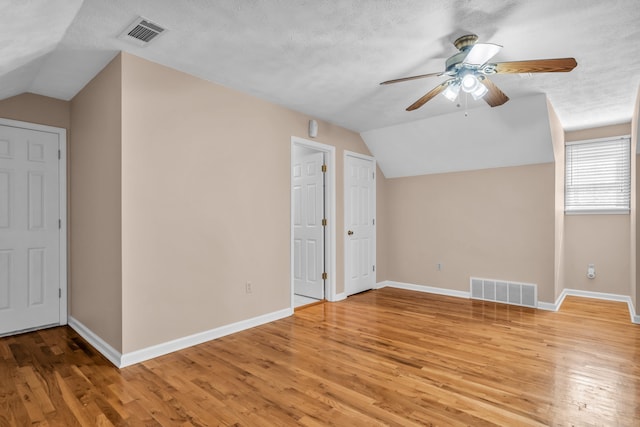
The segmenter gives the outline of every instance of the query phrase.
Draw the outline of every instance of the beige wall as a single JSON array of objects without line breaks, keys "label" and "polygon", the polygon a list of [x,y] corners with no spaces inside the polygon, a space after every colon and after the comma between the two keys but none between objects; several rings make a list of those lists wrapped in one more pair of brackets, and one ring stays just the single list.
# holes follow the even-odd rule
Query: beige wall
[{"label": "beige wall", "polygon": [[[306,137],[309,117],[258,99],[127,54],[123,54],[122,153],[123,352],[128,352],[290,307],[290,136]],[[343,291],[343,149],[369,154],[358,134],[320,121],[317,141],[337,147],[337,291]],[[253,294],[245,294],[246,281],[252,281]]]},{"label": "beige wall", "polygon": [[631,123],[623,123],[619,124],[599,127],[587,129],[571,131],[565,131],[565,141],[569,142],[593,139],[604,138],[615,136],[629,135],[631,132]]},{"label": "beige wall", "polygon": [[[629,222],[629,215],[567,215],[565,219],[565,250],[564,254],[565,288],[625,295],[630,295],[629,285],[630,281],[630,262],[629,249],[630,245]],[[586,277],[588,264],[595,264],[596,278],[591,280]]]},{"label": "beige wall", "polygon": [[71,302],[70,315],[85,325],[101,338],[117,350],[122,352],[121,225],[121,60],[119,55],[71,101],[71,135],[70,148],[71,176],[70,182],[71,192],[70,224],[71,228],[70,261]]},{"label": "beige wall", "polygon": [[[70,237],[70,314],[122,353],[289,307],[289,167],[291,135],[305,137],[309,117],[125,54],[116,58],[69,103],[29,93],[0,101],[0,117],[66,128],[70,130],[69,165]],[[343,150],[370,154],[358,134],[321,121],[318,142],[337,146],[337,292],[344,291],[343,239]],[[384,218],[384,176],[378,171],[378,206]],[[385,252],[384,232],[379,231],[378,257]],[[254,294],[244,294],[244,283],[249,279],[253,284]],[[378,279],[384,280],[384,260],[378,266]]]},{"label": "beige wall", "polygon": [[551,137],[554,153],[555,167],[555,231],[554,260],[554,298],[557,299],[564,287],[564,260],[563,256],[564,250],[564,200],[565,170],[565,154],[564,131],[557,115],[551,103],[547,100]]},{"label": "beige wall", "polygon": [[[563,254],[565,270],[564,281],[565,288],[625,295],[630,295],[631,266],[630,239],[630,215],[565,215],[565,249]],[[565,132],[565,138],[566,142],[600,138],[630,134],[630,123],[575,131]],[[595,264],[596,278],[591,280],[586,278],[588,264]]]},{"label": "beige wall", "polygon": [[[554,302],[554,164],[540,164],[534,165],[391,179],[386,181],[389,217],[388,238],[388,276],[395,281],[432,286],[469,292],[469,276],[509,280],[537,284],[539,300]],[[442,271],[437,271],[437,263],[443,263]]]},{"label": "beige wall", "polygon": [[389,243],[390,221],[388,197],[387,181],[378,166],[376,174],[377,179],[376,182],[376,225],[376,240],[377,244],[376,257],[376,281],[379,283],[391,279],[389,275],[389,265],[388,261],[389,255]]},{"label": "beige wall", "polygon": [[0,101],[0,117],[8,119],[17,120],[68,129],[70,128],[70,102],[34,94],[30,93],[26,93],[6,99]]}]

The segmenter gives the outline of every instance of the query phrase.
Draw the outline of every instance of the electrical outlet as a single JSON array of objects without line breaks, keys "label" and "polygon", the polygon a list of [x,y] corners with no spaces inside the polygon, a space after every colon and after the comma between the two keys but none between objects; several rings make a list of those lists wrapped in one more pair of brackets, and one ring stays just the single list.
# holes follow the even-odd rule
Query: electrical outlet
[{"label": "electrical outlet", "polygon": [[441,263],[437,263],[437,270],[440,271],[442,270],[443,266],[443,264]]},{"label": "electrical outlet", "polygon": [[247,281],[245,285],[245,290],[247,294],[253,293],[252,292],[252,283],[249,281]]}]

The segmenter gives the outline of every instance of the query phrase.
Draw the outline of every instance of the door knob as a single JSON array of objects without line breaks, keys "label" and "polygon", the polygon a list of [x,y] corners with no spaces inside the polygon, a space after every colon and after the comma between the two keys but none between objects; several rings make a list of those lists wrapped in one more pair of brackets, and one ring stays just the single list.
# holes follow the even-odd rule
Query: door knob
[{"label": "door knob", "polygon": [[349,229],[347,234],[349,235],[353,235],[354,233],[354,232],[350,230]]}]

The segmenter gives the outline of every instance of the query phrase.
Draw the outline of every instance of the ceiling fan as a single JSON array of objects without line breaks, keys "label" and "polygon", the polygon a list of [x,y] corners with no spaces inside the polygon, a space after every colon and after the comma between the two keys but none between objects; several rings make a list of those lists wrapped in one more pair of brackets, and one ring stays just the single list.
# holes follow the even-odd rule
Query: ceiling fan
[{"label": "ceiling fan", "polygon": [[445,71],[389,80],[379,84],[384,85],[435,76],[449,76],[450,78],[434,88],[411,105],[405,110],[410,111],[417,109],[442,92],[445,97],[452,101],[456,100],[461,90],[472,95],[475,100],[482,98],[492,107],[498,106],[505,103],[510,99],[487,77],[493,74],[534,73],[549,72],[569,72],[577,66],[575,58],[561,58],[492,63],[488,61],[499,52],[502,46],[490,43],[476,43],[479,37],[474,34],[468,34],[460,37],[454,41],[454,45],[460,51],[446,60]]}]

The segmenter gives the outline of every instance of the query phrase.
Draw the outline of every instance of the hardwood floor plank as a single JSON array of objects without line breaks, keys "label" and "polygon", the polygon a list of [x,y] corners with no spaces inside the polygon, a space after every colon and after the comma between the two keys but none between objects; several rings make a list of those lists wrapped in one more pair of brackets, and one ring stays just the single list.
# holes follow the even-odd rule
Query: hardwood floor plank
[{"label": "hardwood floor plank", "polygon": [[640,326],[630,323],[626,304],[568,296],[558,313],[393,289],[384,289],[355,295],[342,302],[320,304],[295,311],[296,315],[120,370],[112,366],[71,329],[60,327],[0,339],[0,427],[29,425],[54,426],[238,426],[329,425],[442,426],[640,425]]}]

